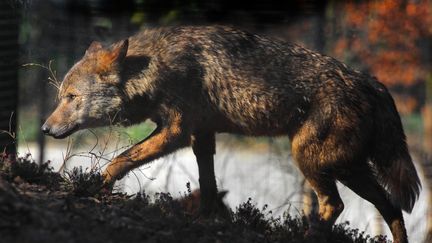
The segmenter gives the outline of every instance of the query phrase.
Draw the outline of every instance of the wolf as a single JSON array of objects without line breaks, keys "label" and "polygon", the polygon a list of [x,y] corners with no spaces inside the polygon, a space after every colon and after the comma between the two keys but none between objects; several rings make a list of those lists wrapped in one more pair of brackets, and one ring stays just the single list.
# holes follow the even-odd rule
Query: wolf
[{"label": "wolf", "polygon": [[386,87],[373,76],[353,69],[331,57],[282,41],[223,26],[178,26],[147,29],[133,36],[110,45],[93,42],[84,55],[65,75],[58,94],[59,104],[42,127],[43,133],[58,138],[63,138],[81,129],[115,124],[130,125],[150,119],[157,124],[157,128],[146,138],[114,158],[103,173],[106,185],[110,185],[133,169],[184,147],[191,146],[198,162],[202,215],[210,215],[216,210],[217,188],[214,171],[215,133],[229,133],[256,136],[289,136],[293,159],[317,195],[319,206],[319,225],[329,230],[344,208],[335,181],[340,181],[361,197],[375,205],[389,226],[395,242],[408,242],[402,211],[411,212],[421,188],[420,181],[407,148],[406,140],[401,121],[393,100]]}]

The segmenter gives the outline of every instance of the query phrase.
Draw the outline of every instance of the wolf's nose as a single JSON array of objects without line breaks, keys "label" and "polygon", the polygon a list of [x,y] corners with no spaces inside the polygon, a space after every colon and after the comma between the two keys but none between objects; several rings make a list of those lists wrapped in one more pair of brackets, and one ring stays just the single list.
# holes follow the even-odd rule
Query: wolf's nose
[{"label": "wolf's nose", "polygon": [[50,131],[50,127],[48,125],[44,124],[41,128],[41,129],[44,134],[48,134]]}]

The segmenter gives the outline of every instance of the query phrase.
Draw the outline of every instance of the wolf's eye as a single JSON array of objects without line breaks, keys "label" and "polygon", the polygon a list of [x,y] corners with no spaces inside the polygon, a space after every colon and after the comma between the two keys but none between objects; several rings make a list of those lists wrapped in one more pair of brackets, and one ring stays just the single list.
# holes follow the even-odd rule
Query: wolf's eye
[{"label": "wolf's eye", "polygon": [[76,98],[76,95],[72,94],[68,94],[67,96],[66,94],[66,98],[70,101],[71,101]]}]

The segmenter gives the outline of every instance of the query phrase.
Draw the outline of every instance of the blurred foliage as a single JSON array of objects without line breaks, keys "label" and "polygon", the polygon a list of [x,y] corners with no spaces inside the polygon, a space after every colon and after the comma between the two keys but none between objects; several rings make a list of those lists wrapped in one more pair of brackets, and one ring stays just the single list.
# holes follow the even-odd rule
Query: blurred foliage
[{"label": "blurred foliage", "polygon": [[421,114],[417,113],[411,113],[413,114],[401,116],[402,122],[406,132],[409,133],[421,134],[423,131],[423,120]]},{"label": "blurred foliage", "polygon": [[[36,141],[37,137],[40,132],[39,122],[37,118],[37,113],[26,110],[23,110],[25,111],[20,111],[18,114],[18,124],[17,128],[18,130],[17,134],[18,144],[22,144],[24,145],[29,142],[33,142]],[[33,110],[35,109],[30,109]]]},{"label": "blurred foliage", "polygon": [[146,123],[143,123],[125,128],[125,132],[128,136],[132,142],[137,142],[142,140],[148,136],[155,128],[156,126],[153,124],[149,122],[144,122]]},{"label": "blurred foliage", "polygon": [[403,84],[410,85],[416,82],[425,81],[430,72],[430,53],[425,53],[428,49],[431,50],[430,43],[432,36],[432,2],[425,0],[416,1],[394,0],[385,0],[383,1],[349,1],[344,4],[340,5],[340,10],[337,15],[338,20],[342,26],[340,27],[352,33],[351,35],[343,35],[333,44],[333,51],[334,55],[340,58],[346,57],[347,51],[352,53],[353,57],[360,58],[360,62],[367,66],[367,68],[383,82],[387,85]]}]

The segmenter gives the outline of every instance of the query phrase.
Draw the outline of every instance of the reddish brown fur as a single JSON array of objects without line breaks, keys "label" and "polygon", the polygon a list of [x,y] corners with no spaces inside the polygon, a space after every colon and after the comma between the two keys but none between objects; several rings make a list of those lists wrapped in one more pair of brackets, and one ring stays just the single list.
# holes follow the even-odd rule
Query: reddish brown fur
[{"label": "reddish brown fur", "polygon": [[179,149],[191,145],[198,162],[201,194],[201,212],[205,215],[212,213],[216,207],[217,190],[214,172],[215,133],[225,132],[258,136],[288,135],[291,141],[293,158],[317,194],[319,201],[320,225],[329,230],[344,207],[335,184],[338,179],[360,196],[374,204],[381,213],[391,229],[395,242],[408,242],[401,209],[410,212],[420,191],[420,182],[408,151],[401,122],[392,98],[385,87],[370,75],[359,72],[332,58],[294,45],[226,27],[212,26],[207,27],[185,27],[149,29],[109,47],[104,47],[98,43],[93,43],[84,56],[66,75],[59,93],[60,101],[59,106],[49,118],[43,128],[44,132],[59,138],[67,136],[79,129],[116,123],[128,125],[151,119],[159,126],[150,136],[126,151],[112,161],[105,171],[106,184],[111,184],[132,169]]}]

